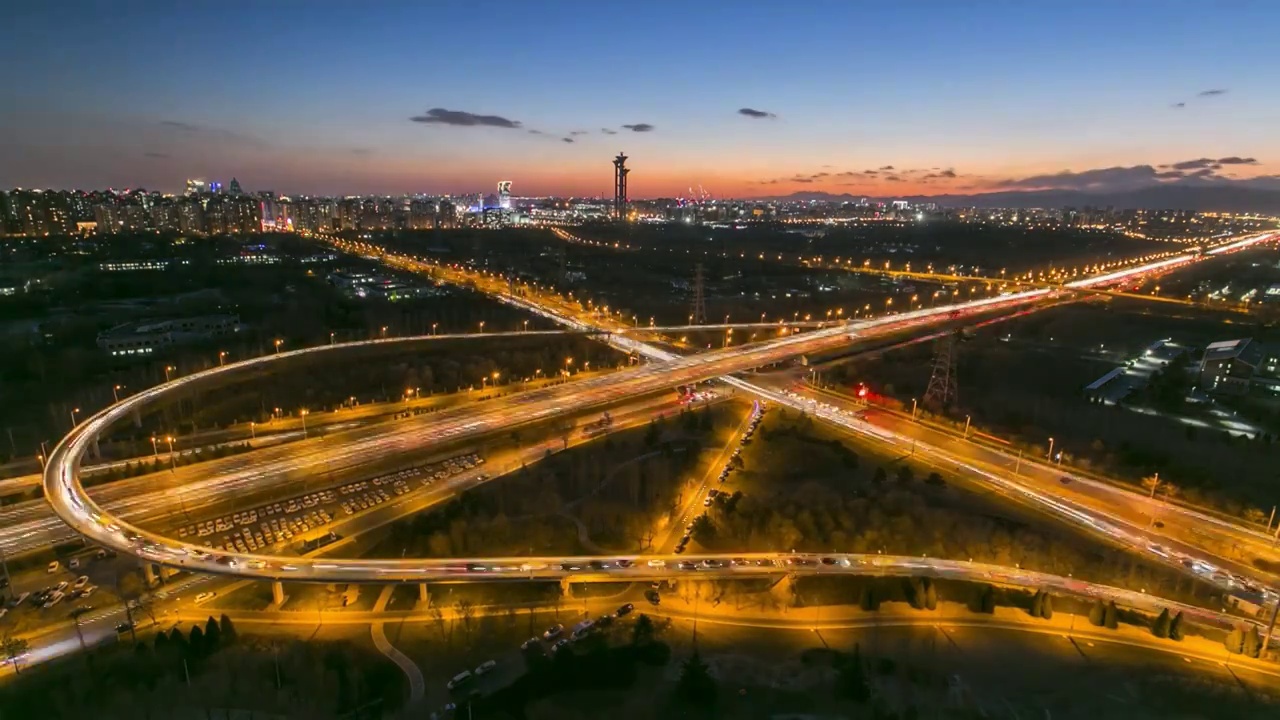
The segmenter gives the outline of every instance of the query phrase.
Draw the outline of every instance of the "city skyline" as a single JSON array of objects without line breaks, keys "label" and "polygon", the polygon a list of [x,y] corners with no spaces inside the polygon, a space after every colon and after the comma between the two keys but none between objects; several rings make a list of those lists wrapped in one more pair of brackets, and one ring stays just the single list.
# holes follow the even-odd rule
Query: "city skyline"
[{"label": "city skyline", "polygon": [[904,9],[819,6],[784,16],[757,6],[654,4],[627,14],[569,1],[550,9],[499,3],[478,17],[470,5],[381,5],[376,13],[336,7],[304,15],[288,4],[254,8],[251,19],[211,9],[137,5],[109,14],[86,5],[73,23],[45,8],[24,9],[9,26],[0,59],[27,72],[0,118],[0,187],[98,188],[140,187],[178,193],[187,177],[239,178],[248,189],[324,195],[492,192],[498,179],[513,181],[513,195],[611,196],[611,157],[621,150],[634,157],[631,197],[674,197],[700,185],[717,197],[771,197],[805,191],[885,197],[1051,189],[1117,193],[1158,185],[1280,189],[1274,139],[1264,130],[1279,108],[1266,92],[1266,45],[1248,38],[1279,14],[1269,6],[1243,4],[1214,16],[1172,12],[1167,5],[954,8],[935,2]]}]

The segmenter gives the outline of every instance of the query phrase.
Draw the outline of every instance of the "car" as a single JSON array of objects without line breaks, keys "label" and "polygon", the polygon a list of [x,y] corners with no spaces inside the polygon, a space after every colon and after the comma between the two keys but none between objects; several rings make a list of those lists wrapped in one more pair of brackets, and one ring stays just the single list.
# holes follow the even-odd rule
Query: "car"
[{"label": "car", "polygon": [[582,569],[582,566],[576,563],[571,563],[567,562],[565,563],[561,563],[560,567],[562,571],[578,571]]},{"label": "car", "polygon": [[74,583],[74,587],[78,589],[82,588],[88,584],[89,580],[88,576],[81,575],[76,579]]},{"label": "car", "polygon": [[558,653],[566,648],[570,646],[570,640],[566,638],[562,638],[555,643],[552,647],[552,653]]},{"label": "car", "polygon": [[1064,485],[1072,483],[1073,479],[1071,477],[1063,475],[1059,477],[1059,482]]},{"label": "car", "polygon": [[473,676],[471,671],[462,671],[456,675],[447,682],[447,689],[452,690],[471,680]]},{"label": "car", "polygon": [[659,592],[653,589],[648,589],[644,594],[647,601],[651,604],[656,606],[660,604],[661,600]]},{"label": "car", "polygon": [[543,640],[551,640],[561,635],[564,629],[563,625],[559,624],[555,624],[543,632]]},{"label": "car", "polygon": [[482,663],[474,669],[474,676],[482,676],[490,672],[496,668],[497,663],[493,660],[489,660]]},{"label": "car", "polygon": [[696,569],[697,565],[692,561],[685,560],[687,561],[682,561],[678,564],[678,568],[682,570],[692,570]]},{"label": "car", "polygon": [[48,564],[47,569],[47,574],[52,574],[57,572],[61,569],[61,565],[59,561],[53,561]]},{"label": "car", "polygon": [[54,588],[55,592],[61,593],[66,591],[69,585],[69,581],[61,581]]},{"label": "car", "polygon": [[725,563],[718,559],[709,559],[701,560],[701,566],[705,569],[715,569],[724,567]]},{"label": "car", "polygon": [[10,607],[16,607],[20,605],[30,597],[31,593],[29,592],[24,592],[9,600],[8,605]]},{"label": "car", "polygon": [[837,562],[836,558],[828,556],[821,558],[821,563],[824,565],[832,566],[838,563]]},{"label": "car", "polygon": [[750,561],[744,558],[734,558],[730,560],[732,566],[745,566],[750,564]]},{"label": "car", "polygon": [[616,611],[616,615],[619,617],[623,617],[631,613],[634,609],[634,604],[630,603],[626,603],[618,608]]},{"label": "car", "polygon": [[711,497],[707,497],[706,499],[705,497],[704,504],[703,502],[704,507],[709,507],[713,504],[714,500],[715,499]]},{"label": "car", "polygon": [[130,621],[126,621],[120,623],[115,626],[115,630],[118,634],[131,631],[136,625],[136,623]]},{"label": "car", "polygon": [[634,562],[626,559],[616,561],[616,566],[624,569],[629,568],[634,566]]},{"label": "car", "polygon": [[603,615],[596,620],[595,627],[600,628],[610,627],[615,619],[615,615]]},{"label": "car", "polygon": [[541,649],[541,639],[537,637],[532,637],[521,644],[521,651],[528,651],[534,648]]},{"label": "car", "polygon": [[217,593],[209,591],[210,592],[203,592],[198,594],[194,600],[195,604],[199,605],[207,602],[213,599]]},{"label": "car", "polygon": [[63,593],[55,591],[44,601],[41,607],[44,609],[50,608],[60,603],[64,598]]},{"label": "car", "polygon": [[664,568],[666,565],[665,561],[661,559],[652,559],[647,562],[647,565],[652,568]]}]

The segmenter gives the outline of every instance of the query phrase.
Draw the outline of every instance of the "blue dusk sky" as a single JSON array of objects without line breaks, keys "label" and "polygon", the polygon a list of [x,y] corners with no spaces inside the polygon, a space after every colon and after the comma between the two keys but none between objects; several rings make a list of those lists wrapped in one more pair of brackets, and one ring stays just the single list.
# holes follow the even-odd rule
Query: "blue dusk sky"
[{"label": "blue dusk sky", "polygon": [[631,195],[671,197],[699,184],[718,197],[779,195],[805,189],[881,196],[1049,188],[1111,190],[1157,183],[1274,183],[1280,170],[1280,65],[1273,42],[1280,2],[911,2],[615,1],[481,2],[303,1],[71,2],[11,6],[0,34],[5,101],[0,104],[0,187],[140,187],[177,192],[186,178],[239,179],[245,189],[324,194],[488,191],[500,179],[512,179],[516,195],[610,193],[613,156],[623,150],[632,158]]}]

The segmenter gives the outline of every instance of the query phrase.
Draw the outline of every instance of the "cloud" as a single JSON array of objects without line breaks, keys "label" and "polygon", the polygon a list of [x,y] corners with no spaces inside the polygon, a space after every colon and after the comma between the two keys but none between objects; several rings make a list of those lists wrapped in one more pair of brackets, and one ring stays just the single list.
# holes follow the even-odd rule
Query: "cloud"
[{"label": "cloud", "polygon": [[530,134],[537,135],[542,135],[546,134],[543,131],[534,129],[530,129],[526,131]]},{"label": "cloud", "polygon": [[623,128],[631,131],[640,133],[653,131],[655,129],[653,125],[646,123],[640,123],[636,124],[626,124],[622,125]]},{"label": "cloud", "polygon": [[1204,168],[1214,166],[1217,164],[1215,160],[1208,158],[1199,158],[1199,159],[1176,162],[1169,165],[1161,165],[1162,168],[1167,167],[1176,170],[1190,170]]},{"label": "cloud", "polygon": [[358,147],[356,148],[352,148],[349,150],[350,154],[360,156],[367,156],[372,155],[374,151],[369,148]]},{"label": "cloud", "polygon": [[168,159],[171,157],[167,153],[157,152],[146,152],[144,155],[145,157],[155,159]]},{"label": "cloud", "polygon": [[948,169],[933,173],[930,173],[923,176],[923,180],[940,179],[952,179],[957,177],[956,172],[952,169],[948,168]]},{"label": "cloud", "polygon": [[1181,109],[1187,107],[1185,102],[1172,103],[1171,108],[1176,109]]},{"label": "cloud", "polygon": [[1050,188],[1084,190],[1103,190],[1138,187],[1158,181],[1156,169],[1149,165],[1138,165],[1129,167],[1117,166],[1079,171],[1064,170],[1057,173],[1037,175],[1018,179],[1011,179],[996,183],[1003,187],[1017,189],[1041,189]]},{"label": "cloud", "polygon": [[462,111],[458,111],[441,108],[432,108],[422,115],[414,116],[409,119],[413,122],[427,124],[437,124],[461,127],[492,127],[508,129],[521,129],[522,123],[504,117],[493,115],[483,115]]},{"label": "cloud", "polygon": [[1211,97],[1225,95],[1229,91],[1226,89],[1209,89],[1197,93],[1197,97]]},{"label": "cloud", "polygon": [[569,132],[569,136],[574,137],[588,134],[588,131],[582,130],[575,130]]},{"label": "cloud", "polygon": [[814,178],[802,177],[790,178],[789,182],[800,183],[805,184],[809,184],[814,182]]},{"label": "cloud", "polygon": [[205,138],[219,141],[232,142],[262,147],[268,145],[265,141],[254,137],[219,128],[204,126],[180,121],[164,120],[157,123],[162,127],[186,137],[197,138]]},{"label": "cloud", "polygon": [[1161,180],[1170,179],[1178,179],[1186,176],[1185,172],[1177,170],[1171,170],[1162,172],[1155,173],[1154,177]]},{"label": "cloud", "polygon": [[879,168],[879,171],[892,171],[895,169],[894,166],[890,165],[886,165]]},{"label": "cloud", "polygon": [[616,135],[617,131],[607,128],[602,128],[601,131],[603,134],[610,135]]},{"label": "cloud", "polygon": [[573,138],[569,137],[562,137],[561,140],[564,143],[574,143],[575,141]]},{"label": "cloud", "polygon": [[868,175],[872,175],[872,176],[876,175],[880,172],[879,171],[874,169],[868,169],[863,171],[863,174]]},{"label": "cloud", "polygon": [[1230,157],[1219,158],[1216,162],[1220,165],[1255,165],[1259,163],[1254,157],[1244,158],[1236,156],[1228,156]]},{"label": "cloud", "polygon": [[883,178],[889,182],[902,182],[904,179],[896,175],[888,175]]},{"label": "cloud", "polygon": [[775,119],[777,116],[773,113],[746,107],[738,109],[738,114],[749,118],[758,119]]}]

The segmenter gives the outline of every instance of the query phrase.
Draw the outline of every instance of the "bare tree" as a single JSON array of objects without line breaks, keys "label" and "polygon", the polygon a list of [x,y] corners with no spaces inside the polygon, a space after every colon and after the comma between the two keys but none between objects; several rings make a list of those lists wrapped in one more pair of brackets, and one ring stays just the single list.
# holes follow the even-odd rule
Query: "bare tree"
[{"label": "bare tree", "polygon": [[465,598],[455,603],[455,609],[462,623],[469,644],[472,629],[472,625],[475,615],[476,609],[473,601]]},{"label": "bare tree", "polygon": [[29,642],[23,638],[6,635],[0,641],[0,649],[2,649],[8,662],[12,665],[16,674],[20,674],[20,669],[19,662],[29,649]]},{"label": "bare tree", "polygon": [[428,611],[433,621],[435,622],[442,641],[447,641],[445,630],[445,622],[442,608],[436,604],[432,604]]}]

